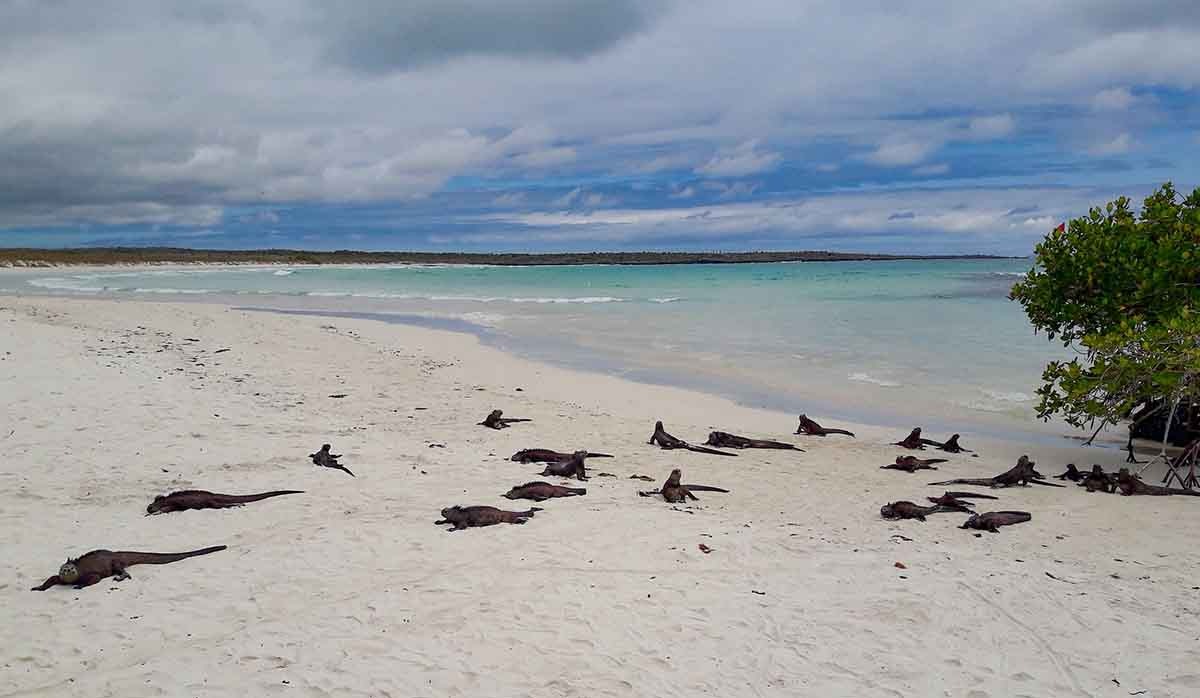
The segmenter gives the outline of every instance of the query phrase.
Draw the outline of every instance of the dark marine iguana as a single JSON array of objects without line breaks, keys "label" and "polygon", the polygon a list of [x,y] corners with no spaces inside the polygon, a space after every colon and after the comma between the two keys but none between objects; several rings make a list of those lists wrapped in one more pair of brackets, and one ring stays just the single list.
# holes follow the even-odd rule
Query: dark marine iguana
[{"label": "dark marine iguana", "polygon": [[[535,449],[526,449],[519,451],[509,458],[510,461],[522,463],[539,462],[545,462],[549,463],[569,461],[575,456],[575,453],[565,453],[547,449],[533,448]],[[605,458],[613,458],[614,456],[610,454],[586,452],[586,457]]]},{"label": "dark marine iguana", "polygon": [[310,454],[313,463],[319,466],[324,467],[341,470],[354,477],[354,474],[347,468],[339,464],[337,460],[341,455],[332,454],[330,444],[323,444],[321,448],[318,452]]},{"label": "dark marine iguana", "polygon": [[1031,521],[1032,517],[1029,512],[1009,511],[999,511],[980,514],[972,514],[970,518],[958,528],[965,529],[974,529],[998,533],[998,527]]},{"label": "dark marine iguana", "polygon": [[569,478],[574,477],[580,480],[587,480],[585,460],[589,454],[587,451],[577,451],[572,456],[570,460],[559,462],[552,462],[547,464],[541,474],[544,476],[556,476]]},{"label": "dark marine iguana", "polygon": [[922,429],[919,427],[915,427],[906,438],[893,444],[909,449],[916,450],[923,450],[926,445],[930,445],[941,448],[943,443],[927,439],[921,437]]},{"label": "dark marine iguana", "polygon": [[483,426],[497,430],[507,428],[514,423],[533,421],[527,418],[502,418],[503,411],[498,409],[493,411],[481,422],[477,424]]},{"label": "dark marine iguana", "polygon": [[724,452],[690,444],[667,433],[664,428],[662,421],[657,421],[655,425],[655,430],[649,440],[648,444],[656,444],[665,450],[682,449],[700,453],[728,456],[737,456],[737,454]]},{"label": "dark marine iguana", "polygon": [[1077,483],[1083,480],[1085,476],[1083,472],[1078,470],[1076,466],[1072,463],[1067,465],[1067,470],[1063,473],[1055,477],[1055,479],[1064,480],[1069,480]]},{"label": "dark marine iguana", "polygon": [[950,505],[938,505],[925,508],[910,501],[899,501],[887,504],[881,507],[880,516],[886,519],[914,519],[924,522],[927,516],[936,513],[963,512],[968,513],[972,510],[962,504]]},{"label": "dark marine iguana", "polygon": [[55,585],[73,585],[77,590],[93,585],[110,576],[119,581],[131,578],[127,571],[128,567],[140,564],[166,564],[192,557],[209,554],[227,549],[227,546],[221,545],[182,553],[154,553],[123,551],[93,550],[77,558],[69,559],[61,566],[58,574],[50,577],[40,585],[31,589],[35,591],[44,591]]},{"label": "dark marine iguana", "polygon": [[540,481],[535,481],[513,487],[503,497],[510,499],[529,499],[535,501],[543,501],[547,499],[586,495],[587,491],[585,488],[573,488],[560,486]]},{"label": "dark marine iguana", "polygon": [[1200,492],[1191,490],[1151,485],[1145,483],[1131,473],[1129,469],[1124,467],[1119,470],[1116,479],[1116,485],[1122,495],[1127,496],[1138,495],[1161,496],[1177,495],[1190,496],[1200,496]]},{"label": "dark marine iguana", "polygon": [[217,509],[243,506],[244,504],[282,495],[303,493],[303,491],[283,490],[247,495],[228,495],[199,490],[181,490],[165,495],[158,495],[147,507],[147,515],[153,515],[193,509]]},{"label": "dark marine iguana", "polygon": [[763,449],[794,450],[803,452],[803,450],[791,444],[769,440],[752,439],[720,431],[711,431],[705,445],[718,447],[744,449],[751,448]]},{"label": "dark marine iguana", "polygon": [[937,497],[927,497],[927,500],[933,503],[949,506],[957,506],[974,507],[975,503],[967,500],[972,499],[986,499],[995,500],[999,498],[991,495],[971,493],[969,492],[947,491],[944,494]]},{"label": "dark marine iguana", "polygon": [[507,511],[488,506],[473,506],[463,507],[455,505],[441,510],[442,519],[435,522],[435,525],[452,524],[451,532],[465,529],[469,527],[481,527],[495,525],[503,523],[518,524],[523,524],[538,511],[543,510],[535,507],[525,511]]},{"label": "dark marine iguana", "polygon": [[967,479],[958,479],[928,484],[938,486],[960,484],[991,487],[1025,486],[1029,484],[1035,484],[1054,487],[1065,487],[1062,485],[1046,482],[1044,477],[1034,469],[1035,463],[1023,455],[1018,460],[1017,464],[1006,472],[991,478]]},{"label": "dark marine iguana", "polygon": [[1084,476],[1078,484],[1083,487],[1089,492],[1102,491],[1108,493],[1115,493],[1118,487],[1117,476],[1104,472],[1102,467],[1098,464],[1094,464],[1091,471]]},{"label": "dark marine iguana", "polygon": [[681,483],[681,470],[677,468],[672,470],[668,478],[659,490],[645,491],[639,491],[640,496],[649,497],[657,494],[662,496],[667,502],[680,503],[689,499],[699,501],[692,491],[703,491],[725,493],[729,493],[729,490],[712,486],[684,484]]},{"label": "dark marine iguana", "polygon": [[897,456],[894,463],[880,466],[881,469],[893,469],[913,473],[917,470],[926,469],[935,470],[939,469],[932,464],[947,462],[947,459],[920,459],[910,455],[908,456]]},{"label": "dark marine iguana", "polygon": [[799,416],[799,424],[795,434],[802,435],[808,435],[824,437],[833,434],[840,434],[855,437],[853,433],[847,430],[831,428],[825,428],[812,419],[808,418],[804,413]]},{"label": "dark marine iguana", "polygon": [[957,433],[954,433],[948,440],[937,447],[940,450],[952,453],[961,453],[959,452],[973,453],[973,451],[964,448],[959,445],[958,440],[961,436]]}]

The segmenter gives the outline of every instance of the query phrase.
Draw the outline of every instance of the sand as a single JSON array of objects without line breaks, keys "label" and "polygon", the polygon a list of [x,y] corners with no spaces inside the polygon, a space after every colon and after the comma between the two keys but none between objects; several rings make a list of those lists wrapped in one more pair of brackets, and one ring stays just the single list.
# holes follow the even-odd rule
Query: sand
[{"label": "sand", "polygon": [[[1130,498],[1043,487],[1001,491],[994,508],[1030,510],[1034,521],[980,536],[958,529],[959,513],[892,523],[878,518],[882,503],[941,493],[927,481],[995,475],[1026,451],[1049,476],[1067,463],[1119,465],[1124,455],[1110,449],[1034,446],[962,437],[981,456],[956,455],[935,474],[878,470],[898,454],[896,430],[851,424],[859,439],[792,437],[796,416],[751,409],[714,396],[559,369],[504,354],[467,335],[365,321],[257,313],[204,304],[0,297],[0,518],[6,575],[0,580],[0,695],[106,696],[971,696],[1192,696],[1200,694],[1194,651],[1200,638],[1200,499]],[[514,485],[539,478],[540,467],[505,460],[526,447],[605,450],[618,458],[589,461],[593,475],[585,497],[549,501],[530,523],[448,533],[433,523],[442,507],[457,503],[527,508],[499,496]],[[131,580],[31,593],[66,557],[98,548],[176,552],[220,543],[229,550],[164,566],[134,566]],[[710,429],[797,442],[807,453],[748,451],[735,458],[662,451],[645,443],[657,418],[675,435],[700,443]],[[306,492],[233,509],[143,517],[151,496],[186,487],[240,494],[288,487]],[[731,494],[700,493],[700,502],[677,507],[635,493],[655,486],[676,466],[687,481],[728,487]],[[305,456],[328,440],[358,477],[316,467]],[[493,408],[535,421],[498,432],[474,426]]]}]

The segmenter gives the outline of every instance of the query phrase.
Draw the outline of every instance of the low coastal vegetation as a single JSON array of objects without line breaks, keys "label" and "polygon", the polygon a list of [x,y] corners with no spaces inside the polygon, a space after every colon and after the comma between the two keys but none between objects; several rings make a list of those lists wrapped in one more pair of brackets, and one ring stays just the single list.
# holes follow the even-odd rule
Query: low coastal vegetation
[{"label": "low coastal vegetation", "polygon": [[39,249],[0,248],[0,266],[106,265],[187,263],[204,264],[471,264],[513,266],[599,264],[700,264],[807,261],[854,261],[920,259],[993,259],[1002,257],[983,255],[937,255],[929,256],[845,253],[824,251],[756,252],[613,252],[532,254],[518,253],[388,252],[374,252],[347,250],[329,251],[311,251],[280,249],[252,250],[210,250],[158,247],[109,247],[105,248]]},{"label": "low coastal vegetation", "polygon": [[1151,437],[1183,445],[1200,435],[1200,188],[1183,197],[1168,181],[1145,199],[1140,212],[1132,212],[1129,198],[1121,197],[1055,229],[1036,248],[1036,266],[1013,288],[1010,296],[1021,303],[1035,329],[1079,350],[1082,356],[1068,361],[1052,361],[1044,371],[1038,411],[1043,419],[1058,413],[1073,426],[1100,428],[1130,418],[1132,436]]}]

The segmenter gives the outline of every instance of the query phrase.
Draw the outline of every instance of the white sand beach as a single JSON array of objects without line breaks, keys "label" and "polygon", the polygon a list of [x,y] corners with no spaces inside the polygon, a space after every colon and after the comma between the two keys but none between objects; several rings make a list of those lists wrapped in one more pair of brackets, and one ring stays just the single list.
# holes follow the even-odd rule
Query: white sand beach
[{"label": "white sand beach", "polygon": [[[978,509],[1025,509],[1034,520],[990,534],[959,530],[963,514],[937,514],[926,522],[881,520],[881,504],[942,493],[928,481],[997,475],[1026,452],[1049,477],[1067,464],[1120,466],[1125,456],[1116,450],[999,442],[962,434],[962,444],[981,453],[954,455],[938,471],[910,474],[877,468],[899,454],[897,430],[847,424],[859,438],[793,436],[797,416],[749,409],[722,398],[537,364],[480,344],[470,335],[365,321],[236,311],[221,305],[0,296],[0,523],[0,552],[9,570],[0,581],[0,696],[741,696],[1058,696],[1200,696],[1195,650],[1200,646],[1200,500],[1187,497],[1124,497],[1037,486],[999,491]],[[433,523],[444,506],[477,504],[526,509],[499,496],[512,486],[539,478],[540,466],[507,461],[517,449],[600,450],[617,458],[591,461],[587,496],[547,501],[530,523],[449,532]],[[173,552],[215,545],[229,550],[168,565],[133,567],[129,580],[31,592],[67,558],[96,548]],[[661,450],[645,443],[657,418],[675,435],[699,444],[711,429],[795,442],[807,452],[746,451],[733,458]],[[142,516],[153,495],[191,488],[238,494],[280,489],[306,491],[238,508]],[[677,466],[686,481],[732,489],[680,507],[635,492],[656,487]],[[357,477],[313,466],[306,455],[328,441]],[[475,425],[495,408],[534,421],[496,432]]]}]

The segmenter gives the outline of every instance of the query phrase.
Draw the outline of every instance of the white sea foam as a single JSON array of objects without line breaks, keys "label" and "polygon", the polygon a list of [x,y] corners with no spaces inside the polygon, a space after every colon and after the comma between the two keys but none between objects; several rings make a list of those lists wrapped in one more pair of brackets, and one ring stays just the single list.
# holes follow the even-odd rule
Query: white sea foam
[{"label": "white sea foam", "polygon": [[132,291],[136,293],[161,294],[168,295],[176,294],[191,295],[200,295],[212,293],[214,291],[203,289],[187,289],[165,288],[136,288]]},{"label": "white sea foam", "polygon": [[71,279],[56,277],[49,277],[51,278],[30,279],[25,282],[28,284],[39,288],[56,289],[75,290],[79,287],[77,281],[79,277],[75,277],[75,279]]},{"label": "white sea foam", "polygon": [[589,304],[625,302],[629,299],[609,296],[559,297],[521,297],[446,295],[429,295],[377,292],[362,292],[356,293],[340,291],[309,291],[299,294],[314,297],[345,297],[379,299],[445,301],[489,303],[554,304]]},{"label": "white sea foam", "polygon": [[985,389],[982,391],[984,395],[991,399],[999,402],[1018,403],[1030,402],[1034,400],[1035,396],[1020,392],[1002,392]]},{"label": "white sea foam", "polygon": [[51,278],[32,279],[25,281],[29,285],[50,290],[67,291],[85,293],[98,293],[110,290],[104,287],[90,286],[83,285],[83,279],[78,277],[66,278],[51,277]]},{"label": "white sea foam", "polygon": [[608,296],[562,297],[493,297],[451,296],[428,296],[427,300],[442,301],[462,301],[487,303],[500,302],[546,304],[586,304],[623,302],[628,299]]},{"label": "white sea foam", "polygon": [[588,297],[553,297],[513,298],[508,300],[518,303],[536,303],[540,304],[551,303],[557,304],[564,303],[580,303],[587,304],[602,303],[623,302],[627,299],[607,296],[590,296]]},{"label": "white sea foam", "polygon": [[651,301],[657,303],[667,303],[678,302],[684,299],[680,297],[661,297],[659,298],[650,298]]},{"label": "white sea foam", "polygon": [[983,398],[967,401],[955,401],[956,404],[974,411],[1006,414],[1016,416],[1025,416],[1029,414],[1030,404],[1035,400],[1035,396],[1020,392],[1007,392],[982,389]]},{"label": "white sea foam", "polygon": [[469,312],[453,316],[457,318],[471,323],[488,327],[497,327],[507,320],[507,316],[501,314],[476,312]]},{"label": "white sea foam", "polygon": [[847,376],[849,380],[859,382],[872,384],[884,387],[902,387],[901,383],[877,378],[865,373],[853,373]]},{"label": "white sea foam", "polygon": [[294,274],[296,270],[287,269],[282,270],[278,270],[273,272],[273,276],[288,276]]}]

